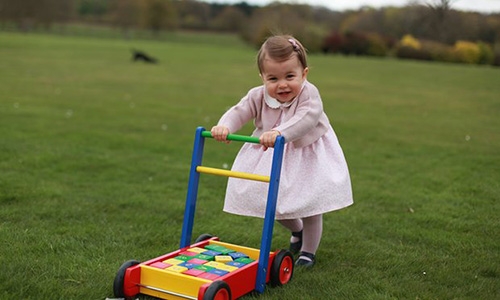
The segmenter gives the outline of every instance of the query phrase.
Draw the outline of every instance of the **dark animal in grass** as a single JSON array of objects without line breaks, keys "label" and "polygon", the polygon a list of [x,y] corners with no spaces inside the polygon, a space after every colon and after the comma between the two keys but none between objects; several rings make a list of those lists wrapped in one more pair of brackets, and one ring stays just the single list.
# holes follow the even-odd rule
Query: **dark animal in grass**
[{"label": "dark animal in grass", "polygon": [[156,64],[159,61],[144,52],[136,50],[132,50],[133,55],[132,59],[134,62],[141,61],[148,63]]}]

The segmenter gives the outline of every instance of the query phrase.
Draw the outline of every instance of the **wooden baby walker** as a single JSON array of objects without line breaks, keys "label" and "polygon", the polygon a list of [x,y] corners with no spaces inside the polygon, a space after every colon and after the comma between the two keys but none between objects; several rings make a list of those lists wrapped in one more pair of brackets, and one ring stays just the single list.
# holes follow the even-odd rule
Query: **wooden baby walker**
[{"label": "wooden baby walker", "polygon": [[[270,251],[274,224],[284,145],[284,137],[278,136],[275,143],[270,176],[260,175],[201,166],[202,161],[205,138],[212,138],[211,132],[199,126],[196,131],[189,180],[180,245],[178,250],[141,263],[135,260],[126,261],[119,269],[114,280],[113,289],[115,297],[130,298],[142,294],[164,299],[192,299],[205,300],[236,299],[253,291],[263,293],[268,282],[272,286],[280,286],[288,283],[293,276],[294,258],[289,250]],[[265,216],[262,233],[260,250],[223,242],[219,238],[204,233],[196,239],[195,243],[191,245],[191,240],[200,174],[202,173],[266,182],[269,184]],[[255,143],[259,143],[259,138],[233,134],[229,134],[227,140]]]}]

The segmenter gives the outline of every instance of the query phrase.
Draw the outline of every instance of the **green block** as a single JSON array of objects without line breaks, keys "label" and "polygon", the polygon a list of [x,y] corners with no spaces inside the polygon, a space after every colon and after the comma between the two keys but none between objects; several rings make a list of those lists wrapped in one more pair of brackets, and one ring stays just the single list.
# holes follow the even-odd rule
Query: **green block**
[{"label": "green block", "polygon": [[230,253],[236,252],[236,251],[231,249],[225,248],[221,250],[218,251],[220,252],[224,255],[228,255]]},{"label": "green block", "polygon": [[212,267],[203,265],[199,265],[199,266],[194,267],[194,269],[201,270],[205,272],[207,272],[215,268]]},{"label": "green block", "polygon": [[[193,257],[196,258],[204,260],[211,261],[215,260],[214,259],[214,256],[211,256],[203,254],[199,254]],[[193,258],[192,256],[191,258]]]},{"label": "green block", "polygon": [[254,262],[254,260],[246,257],[241,257],[237,259],[234,261],[246,264],[248,264],[252,262]]},{"label": "green block", "polygon": [[203,248],[214,251],[221,252],[221,250],[227,249],[226,248],[220,245],[211,244],[206,246]]},{"label": "green block", "polygon": [[174,258],[184,261],[187,261],[193,258],[194,257],[190,256],[192,257],[184,255],[180,255]]}]

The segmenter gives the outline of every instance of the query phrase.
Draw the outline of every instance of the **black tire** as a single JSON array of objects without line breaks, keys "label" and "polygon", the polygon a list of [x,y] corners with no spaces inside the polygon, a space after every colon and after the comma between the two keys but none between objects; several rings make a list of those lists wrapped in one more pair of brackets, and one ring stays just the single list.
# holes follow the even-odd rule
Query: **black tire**
[{"label": "black tire", "polygon": [[292,279],[294,267],[294,260],[293,256],[290,251],[286,250],[279,250],[274,259],[271,267],[270,274],[270,282],[271,286],[275,287],[277,286],[281,286],[288,283]]},{"label": "black tire", "polygon": [[114,280],[113,287],[113,292],[115,297],[118,298],[125,298],[124,291],[124,281],[125,273],[128,268],[136,265],[140,263],[139,261],[135,260],[129,260],[122,264],[117,273]]},{"label": "black tire", "polygon": [[203,300],[215,300],[213,299],[222,300],[232,300],[231,291],[229,286],[225,281],[219,280],[218,281],[214,281],[207,289],[203,297]]},{"label": "black tire", "polygon": [[196,243],[207,240],[213,237],[213,235],[207,233],[203,233],[205,234],[202,234],[196,238],[195,243]]}]

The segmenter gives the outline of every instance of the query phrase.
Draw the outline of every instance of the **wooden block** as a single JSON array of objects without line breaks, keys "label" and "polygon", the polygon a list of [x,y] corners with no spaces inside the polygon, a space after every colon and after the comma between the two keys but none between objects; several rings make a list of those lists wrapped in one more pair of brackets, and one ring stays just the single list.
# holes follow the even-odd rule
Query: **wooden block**
[{"label": "wooden block", "polygon": [[194,248],[190,248],[186,251],[193,252],[194,252],[198,254],[202,253],[208,250],[198,247],[192,247]]},{"label": "wooden block", "polygon": [[209,261],[200,259],[196,258],[194,258],[186,262],[193,264],[202,265],[206,263],[209,263],[207,262]]},{"label": "wooden block", "polygon": [[190,269],[187,271],[183,272],[183,274],[184,274],[197,277],[204,273],[205,273],[205,271],[193,268],[194,269]]},{"label": "wooden block", "polygon": [[235,267],[240,268],[246,265],[246,264],[239,262],[235,261],[231,261],[231,262],[226,263],[226,265]]},{"label": "wooden block", "polygon": [[172,264],[168,264],[163,262],[156,262],[150,265],[150,266],[155,268],[164,269],[169,267],[173,265]]},{"label": "wooden block", "polygon": [[215,268],[219,268],[217,267],[222,266],[225,264],[218,262],[213,261],[209,262],[203,265],[205,266],[209,266]]},{"label": "wooden block", "polygon": [[237,258],[244,257],[248,258],[248,255],[245,254],[240,252],[231,252],[233,253],[229,253],[227,254],[233,258],[233,260],[236,260]]},{"label": "wooden block", "polygon": [[201,278],[203,278],[209,280],[213,280],[211,281],[215,280],[220,277],[219,275],[211,273],[205,272],[196,277]]},{"label": "wooden block", "polygon": [[180,260],[184,261],[187,261],[193,258],[194,256],[178,255],[178,256],[174,258]]},{"label": "wooden block", "polygon": [[174,258],[170,258],[172,259],[168,259],[162,262],[164,263],[172,265],[177,265],[183,263],[184,261]]},{"label": "wooden block", "polygon": [[215,261],[217,262],[226,263],[232,261],[233,261],[232,257],[227,255],[217,255],[219,256],[215,256]]},{"label": "wooden block", "polygon": [[187,269],[191,269],[199,265],[197,264],[193,264],[188,262],[184,262],[178,265],[179,266],[186,267]]},{"label": "wooden block", "polygon": [[254,261],[254,260],[249,258],[243,257],[241,257],[237,259],[234,261],[246,264],[248,264]]},{"label": "wooden block", "polygon": [[210,244],[204,247],[204,248],[209,250],[218,251],[223,249],[227,249],[226,248],[220,245],[212,244]]},{"label": "wooden block", "polygon": [[217,267],[217,269],[229,272],[232,272],[238,269],[238,267],[232,266],[225,264],[225,265]]},{"label": "wooden block", "polygon": [[203,260],[212,261],[214,260],[214,256],[211,256],[203,254],[199,254],[193,257],[194,258],[201,259]]},{"label": "wooden block", "polygon": [[200,265],[198,266],[197,266],[193,269],[203,270],[201,271],[207,272],[215,268],[210,266],[204,265]]},{"label": "wooden block", "polygon": [[221,255],[221,252],[210,250],[208,250],[200,254],[211,256],[215,256],[214,257],[218,255]]},{"label": "wooden block", "polygon": [[208,273],[215,274],[219,276],[222,276],[230,272],[219,269],[213,269],[207,272]]},{"label": "wooden block", "polygon": [[189,270],[188,269],[188,268],[177,265],[172,265],[174,266],[169,267],[163,270],[176,273],[182,273]]},{"label": "wooden block", "polygon": [[236,251],[231,249],[225,248],[226,249],[222,249],[218,251],[222,253],[221,254],[225,255],[229,255],[228,254],[236,252]]},{"label": "wooden block", "polygon": [[183,252],[182,252],[178,255],[181,255],[191,257],[196,255],[200,253],[198,253],[189,251],[185,251]]}]

